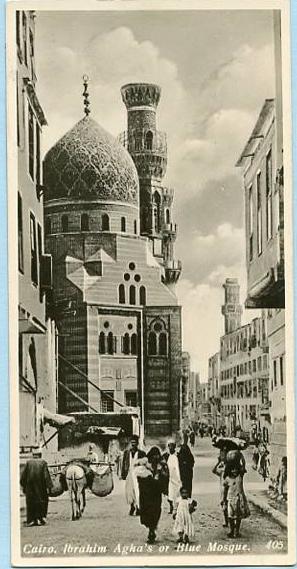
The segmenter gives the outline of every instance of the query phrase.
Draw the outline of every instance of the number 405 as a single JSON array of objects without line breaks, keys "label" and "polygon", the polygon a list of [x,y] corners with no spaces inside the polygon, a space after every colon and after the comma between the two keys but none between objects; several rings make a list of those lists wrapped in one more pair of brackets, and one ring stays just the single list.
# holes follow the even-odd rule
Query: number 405
[{"label": "number 405", "polygon": [[270,550],[270,549],[275,550],[282,550],[284,545],[282,540],[271,540],[267,543],[266,548]]}]

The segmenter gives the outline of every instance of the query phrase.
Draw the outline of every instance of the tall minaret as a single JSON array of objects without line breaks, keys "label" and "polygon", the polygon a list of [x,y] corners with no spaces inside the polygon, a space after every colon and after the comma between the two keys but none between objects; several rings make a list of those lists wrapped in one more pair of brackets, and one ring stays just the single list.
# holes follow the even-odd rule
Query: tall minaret
[{"label": "tall minaret", "polygon": [[241,323],[242,307],[240,303],[240,286],[237,278],[227,278],[223,286],[225,293],[225,302],[222,308],[222,313],[224,316],[224,324],[225,334],[228,334],[236,330],[241,327]]},{"label": "tall minaret", "polygon": [[162,180],[166,172],[167,164],[167,145],[166,134],[157,130],[156,115],[156,110],[160,99],[161,89],[158,85],[147,83],[132,83],[123,86],[121,90],[122,98],[128,111],[127,126],[127,132],[119,139],[127,148],[132,157],[138,171],[140,191],[140,234],[147,236],[152,241],[154,254],[165,267],[165,280],[167,284],[176,284],[181,271],[181,263],[174,260],[174,244],[176,237],[177,226],[172,221],[173,190],[162,186]]},{"label": "tall minaret", "polygon": [[165,133],[158,132],[156,125],[156,109],[160,99],[161,91],[160,87],[154,84],[136,83],[123,86],[121,90],[122,98],[128,111],[127,132],[127,148],[133,159],[138,172],[140,184],[140,233],[151,236],[160,232],[161,228],[161,222],[159,209],[161,196],[155,192],[166,172],[167,162],[167,145]]}]

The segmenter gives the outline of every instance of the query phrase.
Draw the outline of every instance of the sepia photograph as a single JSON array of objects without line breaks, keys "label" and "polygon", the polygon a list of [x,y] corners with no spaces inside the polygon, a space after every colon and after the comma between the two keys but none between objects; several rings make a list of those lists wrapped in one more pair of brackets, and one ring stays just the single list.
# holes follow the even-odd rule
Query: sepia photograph
[{"label": "sepia photograph", "polygon": [[199,565],[284,565],[296,562],[293,310],[293,269],[290,56],[290,4],[287,0],[202,2],[110,1],[69,3],[55,0],[7,3],[8,204],[11,428],[11,485],[12,561],[14,566],[35,567]]}]

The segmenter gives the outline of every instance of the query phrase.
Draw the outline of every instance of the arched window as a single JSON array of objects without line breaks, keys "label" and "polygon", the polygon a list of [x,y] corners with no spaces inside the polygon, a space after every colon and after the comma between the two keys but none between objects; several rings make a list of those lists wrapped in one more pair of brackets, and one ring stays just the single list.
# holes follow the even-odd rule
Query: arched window
[{"label": "arched window", "polygon": [[107,337],[107,350],[108,354],[113,354],[114,352],[114,342],[113,333],[111,332],[110,331]]},{"label": "arched window", "polygon": [[137,220],[134,220],[134,234],[137,234]]},{"label": "arched window", "polygon": [[163,355],[167,355],[167,335],[165,332],[161,332],[159,336],[159,354],[165,356]]},{"label": "arched window", "polygon": [[125,304],[125,288],[124,284],[120,284],[119,287],[119,303],[121,304]]},{"label": "arched window", "polygon": [[102,231],[109,231],[110,229],[109,216],[107,214],[103,214],[102,217]]},{"label": "arched window", "polygon": [[123,337],[123,353],[126,355],[130,354],[130,338],[129,333],[125,333]]},{"label": "arched window", "polygon": [[101,354],[105,354],[105,336],[104,332],[100,332],[99,339],[99,353]]},{"label": "arched window", "polygon": [[84,213],[81,216],[81,231],[89,231],[89,218],[88,214]]},{"label": "arched window", "polygon": [[170,211],[171,210],[167,209],[165,211],[165,220],[166,224],[169,224],[170,222]]},{"label": "arched window", "polygon": [[146,134],[145,139],[145,148],[148,150],[152,150],[153,144],[153,133],[150,131],[149,130]]},{"label": "arched window", "polygon": [[137,336],[135,332],[131,337],[131,354],[136,355],[137,353]]},{"label": "arched window", "polygon": [[62,215],[61,219],[62,231],[63,232],[68,232],[68,215]]},{"label": "arched window", "polygon": [[139,292],[139,299],[140,305],[145,306],[146,304],[146,290],[145,286],[141,286]]},{"label": "arched window", "polygon": [[51,234],[51,220],[48,216],[45,221],[45,233],[47,234]]},{"label": "arched window", "polygon": [[131,285],[129,289],[129,304],[134,305],[136,304],[136,289],[134,285]]},{"label": "arched window", "polygon": [[148,354],[151,355],[156,355],[157,353],[157,338],[156,333],[151,331],[149,334],[148,339]]},{"label": "arched window", "polygon": [[126,232],[126,219],[125,217],[121,217],[121,232]]}]

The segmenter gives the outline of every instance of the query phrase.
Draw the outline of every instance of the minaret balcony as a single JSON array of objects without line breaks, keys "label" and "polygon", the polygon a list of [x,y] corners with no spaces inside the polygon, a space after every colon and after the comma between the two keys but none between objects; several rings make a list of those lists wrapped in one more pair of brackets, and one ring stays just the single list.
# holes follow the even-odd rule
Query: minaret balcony
[{"label": "minaret balcony", "polygon": [[180,260],[166,260],[164,264],[165,274],[165,283],[169,283],[173,284],[177,282],[180,276],[182,268],[182,264]]},{"label": "minaret balcony", "polygon": [[177,224],[173,223],[164,223],[163,226],[162,230],[163,234],[165,234],[169,236],[175,236],[177,231]]},{"label": "minaret balcony", "polygon": [[155,131],[141,129],[131,131],[125,131],[120,134],[118,138],[119,142],[128,150],[130,154],[136,155],[140,154],[149,156],[153,154],[158,155],[163,157],[167,157],[167,138],[165,132],[154,130]]}]

